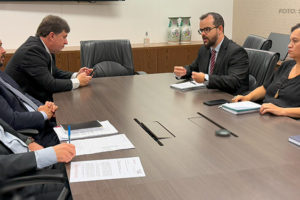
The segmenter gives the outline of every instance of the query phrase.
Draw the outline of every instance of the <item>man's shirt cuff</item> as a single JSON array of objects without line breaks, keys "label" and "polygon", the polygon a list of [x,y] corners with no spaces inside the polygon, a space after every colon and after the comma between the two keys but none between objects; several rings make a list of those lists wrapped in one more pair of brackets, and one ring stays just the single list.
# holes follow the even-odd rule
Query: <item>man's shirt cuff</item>
[{"label": "man's shirt cuff", "polygon": [[206,86],[209,84],[209,75],[207,74],[205,74],[204,83]]},{"label": "man's shirt cuff", "polygon": [[80,83],[78,79],[76,78],[72,79],[71,78],[72,84],[72,89],[75,89],[79,87],[80,85]]},{"label": "man's shirt cuff", "polygon": [[57,163],[57,159],[56,154],[53,147],[49,147],[36,151],[34,151],[37,165],[37,168],[40,169],[47,167],[56,163]]},{"label": "man's shirt cuff", "polygon": [[48,118],[47,114],[43,111],[39,111],[43,116],[43,117],[45,121],[49,119]]},{"label": "man's shirt cuff", "polygon": [[75,79],[77,77],[78,73],[79,72],[74,72],[71,77],[71,79]]}]

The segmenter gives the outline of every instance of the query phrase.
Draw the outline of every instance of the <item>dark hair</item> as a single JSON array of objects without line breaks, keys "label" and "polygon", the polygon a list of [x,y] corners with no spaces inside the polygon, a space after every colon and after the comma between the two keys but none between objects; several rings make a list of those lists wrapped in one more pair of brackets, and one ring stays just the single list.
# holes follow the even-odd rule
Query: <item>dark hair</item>
[{"label": "dark hair", "polygon": [[213,12],[209,12],[205,14],[200,17],[200,20],[204,20],[206,18],[210,15],[213,17],[214,21],[214,26],[218,27],[222,25],[223,27],[223,33],[224,31],[224,22],[223,18],[220,14]]},{"label": "dark hair", "polygon": [[53,33],[58,34],[64,31],[67,33],[71,32],[70,31],[70,28],[67,22],[63,19],[58,16],[50,15],[48,15],[43,19],[38,28],[36,34],[36,36],[41,37],[45,37],[51,32],[55,32]]},{"label": "dark hair", "polygon": [[291,28],[291,32],[292,32],[297,29],[300,28],[300,23],[297,24]]}]

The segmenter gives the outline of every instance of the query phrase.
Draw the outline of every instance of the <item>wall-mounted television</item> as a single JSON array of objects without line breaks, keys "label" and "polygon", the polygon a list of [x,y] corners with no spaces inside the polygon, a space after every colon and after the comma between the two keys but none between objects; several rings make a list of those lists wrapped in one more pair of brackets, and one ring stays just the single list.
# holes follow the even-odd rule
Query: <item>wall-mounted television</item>
[{"label": "wall-mounted television", "polygon": [[0,0],[0,2],[23,2],[27,1],[25,2],[40,1],[70,1],[85,2],[90,2],[105,1],[126,1],[124,0]]}]

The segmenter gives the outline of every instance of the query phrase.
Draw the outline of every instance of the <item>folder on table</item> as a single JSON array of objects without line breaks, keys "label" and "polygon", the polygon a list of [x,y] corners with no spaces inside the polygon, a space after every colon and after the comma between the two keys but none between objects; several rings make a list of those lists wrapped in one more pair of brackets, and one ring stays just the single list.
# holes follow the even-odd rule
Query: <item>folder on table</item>
[{"label": "folder on table", "polygon": [[227,103],[221,105],[221,108],[231,113],[236,114],[242,114],[254,112],[260,111],[259,110],[261,106],[262,105],[249,101],[242,101],[244,102]]}]

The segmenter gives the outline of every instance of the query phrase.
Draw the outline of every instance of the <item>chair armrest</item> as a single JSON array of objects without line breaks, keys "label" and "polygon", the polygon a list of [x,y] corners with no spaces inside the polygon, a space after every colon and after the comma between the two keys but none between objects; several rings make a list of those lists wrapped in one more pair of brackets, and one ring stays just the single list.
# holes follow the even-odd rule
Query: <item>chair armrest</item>
[{"label": "chair armrest", "polygon": [[136,71],[135,74],[138,75],[146,75],[147,73],[143,71]]},{"label": "chair armrest", "polygon": [[23,129],[19,130],[16,130],[20,133],[26,135],[35,135],[39,134],[39,131],[35,129]]}]

